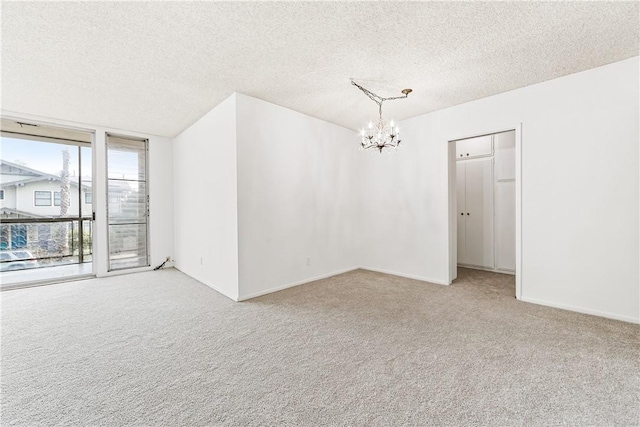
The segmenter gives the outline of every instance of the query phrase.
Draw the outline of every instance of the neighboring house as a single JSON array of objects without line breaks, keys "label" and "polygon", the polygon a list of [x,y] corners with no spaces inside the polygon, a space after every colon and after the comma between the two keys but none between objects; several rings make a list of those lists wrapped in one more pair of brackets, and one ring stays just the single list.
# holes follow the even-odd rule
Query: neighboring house
[{"label": "neighboring house", "polygon": [[[4,160],[0,160],[0,219],[11,218],[27,218],[60,217],[61,185],[61,177],[46,173]],[[85,218],[91,216],[92,208],[92,185],[90,181],[82,183],[81,196],[81,205],[78,199],[78,177],[70,177],[70,205],[67,216],[78,217],[78,207],[82,205],[82,213]]]},{"label": "neighboring house", "polygon": [[[34,219],[60,218],[61,192],[61,177],[4,160],[0,160],[0,222],[4,219],[21,219],[30,220],[22,224],[0,224],[0,249],[13,249],[24,248],[48,254],[58,253],[60,249],[61,233],[73,229],[61,227],[61,224],[69,224],[69,222],[47,223],[36,223]],[[92,182],[87,178],[83,179],[80,194],[78,194],[78,177],[70,177],[70,205],[66,217],[79,218],[78,206],[81,206],[83,218],[91,218],[93,209]],[[117,216],[127,204],[135,199],[130,186],[125,182],[118,181],[109,183],[109,211],[111,216]]]}]

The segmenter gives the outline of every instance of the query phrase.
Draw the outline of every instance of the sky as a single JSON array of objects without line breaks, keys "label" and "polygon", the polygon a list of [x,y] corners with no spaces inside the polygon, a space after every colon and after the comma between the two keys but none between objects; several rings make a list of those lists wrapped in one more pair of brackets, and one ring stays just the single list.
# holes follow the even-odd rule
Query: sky
[{"label": "sky", "polygon": [[[15,163],[56,176],[61,176],[63,158],[62,153],[64,149],[68,149],[70,154],[69,177],[77,177],[79,173],[78,160],[78,146],[2,136],[0,140],[0,159]],[[144,157],[140,157],[145,151],[137,148],[123,147],[115,145],[108,150],[109,179],[145,180],[144,167],[139,164],[139,159],[143,160],[142,164],[144,165]],[[82,147],[82,173],[83,181],[90,181],[92,176],[92,147]]]},{"label": "sky", "polygon": [[[68,145],[26,140],[27,139],[16,139],[2,136],[0,139],[0,158],[7,161],[20,164],[39,171],[54,175],[59,176],[62,169],[62,153],[63,149],[68,148],[70,155],[69,175],[73,177],[78,175],[78,147],[73,145]],[[90,177],[92,174],[91,161],[91,148],[86,147],[82,149],[82,173],[83,177]]]}]

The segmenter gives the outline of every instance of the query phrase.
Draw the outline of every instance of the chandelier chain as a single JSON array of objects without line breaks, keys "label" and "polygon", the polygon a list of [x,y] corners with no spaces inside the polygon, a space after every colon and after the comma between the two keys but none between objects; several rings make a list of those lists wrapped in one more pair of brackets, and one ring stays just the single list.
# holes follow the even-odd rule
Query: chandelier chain
[{"label": "chandelier chain", "polygon": [[407,98],[411,90],[406,91],[408,92],[403,91],[403,95],[394,97],[382,97],[376,94],[356,83],[355,81],[351,80],[351,83],[358,88],[363,92],[372,100],[379,105],[380,113],[381,111],[382,103],[389,100],[402,99]]}]

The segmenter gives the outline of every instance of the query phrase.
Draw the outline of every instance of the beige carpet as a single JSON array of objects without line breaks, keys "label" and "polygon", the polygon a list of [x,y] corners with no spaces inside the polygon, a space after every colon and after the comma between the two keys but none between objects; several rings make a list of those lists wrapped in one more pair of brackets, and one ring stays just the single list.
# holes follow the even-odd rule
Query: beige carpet
[{"label": "beige carpet", "polygon": [[234,303],[174,269],[7,292],[2,293],[2,347],[1,351],[2,425],[101,425],[191,425],[289,425],[304,426],[327,425],[381,426],[416,425],[637,425],[640,421],[640,326],[515,301],[513,277],[461,269],[459,279],[448,287],[359,270],[241,303]]}]

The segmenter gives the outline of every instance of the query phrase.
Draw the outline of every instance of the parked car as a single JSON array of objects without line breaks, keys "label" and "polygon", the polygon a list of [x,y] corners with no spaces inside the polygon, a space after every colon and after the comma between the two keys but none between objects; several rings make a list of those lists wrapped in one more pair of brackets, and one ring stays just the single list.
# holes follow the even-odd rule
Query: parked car
[{"label": "parked car", "polygon": [[39,267],[39,263],[30,251],[24,250],[13,250],[11,251],[0,251],[0,271],[11,271],[35,268]]}]

